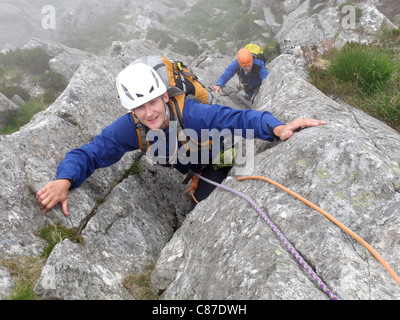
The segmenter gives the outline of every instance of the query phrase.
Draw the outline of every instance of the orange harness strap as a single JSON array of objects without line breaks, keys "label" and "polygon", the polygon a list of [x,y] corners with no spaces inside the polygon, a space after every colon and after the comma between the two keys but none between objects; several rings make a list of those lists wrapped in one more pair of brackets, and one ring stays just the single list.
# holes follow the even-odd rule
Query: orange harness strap
[{"label": "orange harness strap", "polygon": [[199,177],[195,176],[193,176],[189,187],[186,191],[186,195],[189,199],[189,197],[188,193],[190,192],[193,199],[197,204],[199,203],[195,197],[194,195],[194,191],[197,190],[199,181]]}]

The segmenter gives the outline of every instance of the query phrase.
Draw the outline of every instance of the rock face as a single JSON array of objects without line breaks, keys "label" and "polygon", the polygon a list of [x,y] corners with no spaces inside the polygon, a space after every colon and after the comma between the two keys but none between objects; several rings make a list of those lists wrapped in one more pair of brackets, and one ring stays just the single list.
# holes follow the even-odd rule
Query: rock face
[{"label": "rock face", "polygon": [[[98,170],[79,188],[70,192],[69,201],[70,218],[65,218],[57,207],[47,214],[43,214],[37,204],[34,195],[39,188],[54,179],[57,165],[68,151],[88,142],[106,126],[125,112],[115,94],[115,77],[127,64],[140,57],[153,54],[162,54],[151,43],[144,41],[134,41],[126,43],[115,43],[106,57],[93,57],[84,61],[74,75],[65,91],[47,110],[36,115],[30,123],[14,134],[0,137],[1,158],[0,225],[0,259],[21,256],[38,256],[44,247],[43,241],[34,234],[48,224],[60,222],[67,227],[83,229],[84,246],[73,243],[67,240],[59,244],[48,260],[36,289],[42,297],[56,299],[125,299],[129,297],[127,290],[123,288],[121,278],[140,271],[155,261],[161,250],[182,222],[190,204],[184,193],[187,187],[181,184],[185,177],[174,170],[167,170],[150,165],[143,157],[140,163],[141,173],[127,177],[126,173],[134,159],[140,155],[137,151],[126,155],[120,162],[109,168]],[[200,56],[196,62],[191,60],[200,79],[211,79],[211,69],[201,69],[209,63],[206,58]],[[5,296],[14,282],[6,270],[0,269],[2,278],[0,296]],[[231,60],[226,57],[220,60],[219,73]],[[168,57],[184,60],[177,55],[167,56]],[[230,100],[228,94],[220,100]]]},{"label": "rock face", "polygon": [[92,54],[73,48],[68,47],[64,45],[50,41],[47,41],[36,38],[33,38],[24,45],[22,49],[26,49],[39,48],[43,49],[48,55],[51,58],[49,62],[49,66],[51,70],[58,73],[62,75],[67,82],[69,82],[75,72],[80,66],[83,61],[92,57]]},{"label": "rock face", "polygon": [[[397,272],[400,258],[396,253],[398,249],[400,197],[399,190],[400,174],[399,159],[400,135],[389,127],[350,106],[336,103],[308,84],[303,61],[288,55],[282,55],[271,63],[269,76],[255,104],[259,110],[268,110],[284,121],[290,121],[301,116],[327,120],[329,125],[302,130],[289,140],[267,148],[256,155],[254,168],[246,174],[268,177],[308,199],[329,213],[363,238],[378,251]],[[330,299],[313,282],[255,209],[243,199],[219,188],[189,215],[162,252],[152,275],[152,284],[164,299]],[[383,267],[365,248],[318,212],[278,188],[263,181],[236,181],[234,168],[224,184],[247,195],[258,204],[333,292],[343,299],[399,299],[400,287]]]},{"label": "rock face", "polygon": [[379,29],[384,26],[390,29],[397,27],[381,13],[378,10],[374,4],[370,3],[359,3],[355,6],[362,10],[360,20],[354,19],[354,24],[350,19],[350,11],[345,10],[343,14],[339,9],[340,1],[335,5],[318,7],[313,5],[315,1],[306,0],[299,6],[285,17],[284,23],[275,36],[280,46],[281,52],[286,53],[291,53],[296,47],[307,46],[309,47],[322,45],[339,48],[347,42],[353,41],[358,42],[370,42]]},{"label": "rock face", "polygon": [[0,128],[2,128],[6,125],[8,121],[15,113],[19,106],[11,100],[6,97],[5,95],[0,92]]},{"label": "rock face", "polygon": [[[233,58],[207,52],[194,59],[179,56],[169,51],[161,52],[150,42],[135,40],[128,42],[115,42],[105,57],[89,57],[82,61],[65,91],[47,110],[38,114],[17,133],[0,137],[0,260],[22,256],[39,256],[45,245],[35,232],[48,224],[59,223],[82,231],[83,244],[65,240],[56,245],[46,263],[35,287],[36,294],[45,299],[133,299],[123,284],[125,277],[142,272],[150,264],[156,264],[151,279],[153,288],[165,299],[330,299],[310,277],[260,215],[248,202],[226,190],[218,189],[189,214],[189,202],[184,195],[186,187],[181,185],[184,177],[177,172],[153,166],[143,156],[140,161],[141,173],[127,176],[127,171],[140,153],[133,151],[112,167],[98,170],[77,189],[69,193],[69,218],[64,218],[59,207],[46,214],[42,213],[34,196],[37,190],[55,177],[56,167],[68,151],[88,142],[106,126],[125,112],[115,94],[115,78],[119,71],[135,59],[149,54],[159,54],[187,62],[205,85],[213,85]],[[255,140],[254,166],[244,169],[236,165],[223,184],[241,192],[255,201],[330,289],[342,299],[400,299],[400,287],[376,259],[363,246],[318,212],[278,188],[263,181],[250,180],[236,181],[235,176],[260,175],[274,180],[316,204],[366,240],[399,275],[400,185],[400,135],[381,122],[350,106],[333,101],[309,84],[304,60],[300,56],[284,53],[268,65],[269,73],[252,108],[267,110],[286,123],[300,117],[328,120],[328,125],[298,131],[289,141],[273,143]],[[219,103],[238,108],[245,107],[237,88],[237,77],[230,81],[218,97]],[[15,280],[5,268],[0,266],[0,298],[7,297]],[[285,1],[288,10],[299,2]]]},{"label": "rock face", "polygon": [[127,275],[139,272],[155,261],[160,251],[178,226],[179,220],[188,209],[183,187],[179,186],[183,180],[157,167],[142,162],[143,172],[129,177],[112,190],[104,204],[100,206],[96,214],[89,222],[82,234],[86,245],[77,244],[67,240],[58,245],[48,260],[36,287],[36,292],[45,299],[132,299],[132,297],[122,285],[124,279]]},{"label": "rock face", "polygon": [[[158,178],[166,174],[153,167],[136,176],[123,179],[137,153],[128,154],[115,166],[98,171],[86,181],[82,187],[71,193],[69,202],[70,218],[64,218],[58,208],[46,215],[40,212],[35,200],[34,193],[43,185],[54,178],[57,164],[69,150],[88,142],[106,126],[125,112],[117,98],[115,91],[115,77],[129,62],[141,56],[157,52],[152,45],[138,41],[129,45],[123,44],[109,56],[103,59],[97,58],[86,60],[75,74],[66,90],[47,110],[35,116],[30,123],[14,134],[0,137],[1,159],[1,189],[0,194],[1,220],[0,255],[2,259],[21,255],[38,256],[44,244],[34,233],[48,223],[60,221],[67,227],[82,227],[95,210],[101,213],[105,205],[98,207],[97,201],[107,198],[114,198],[116,203],[105,201],[114,213],[114,217],[107,215],[107,221],[91,222],[102,226],[103,231],[96,230],[92,236],[96,237],[98,232],[108,234],[116,232],[124,239],[125,245],[118,245],[120,252],[131,250],[147,261],[153,260],[163,245],[172,235],[179,222],[180,213],[186,213],[187,199],[181,196],[184,192],[180,177],[178,187],[174,188],[174,173],[168,177]],[[51,294],[51,298],[87,298],[91,296],[99,298],[117,297],[116,293],[92,294],[88,291],[84,295],[69,289],[60,292],[42,293],[45,297]],[[130,260],[132,272],[139,269],[145,262],[136,257]],[[129,218],[128,208],[119,207],[124,203],[134,211],[142,212],[143,218]],[[89,267],[98,269],[88,269],[92,275],[107,269],[88,261]],[[137,246],[127,243],[128,233],[139,235],[131,239]],[[112,256],[103,250],[98,252],[111,258],[119,251],[113,250]],[[132,230],[114,231],[117,225]],[[148,232],[135,230],[135,224],[140,228],[148,228]],[[143,194],[144,190],[151,192],[146,200]],[[71,256],[64,256],[66,260],[72,263]],[[49,265],[57,267],[50,258]],[[159,181],[157,185],[152,185],[155,178]],[[179,200],[174,197],[174,191],[179,195]],[[154,217],[147,214],[143,212],[153,212]],[[133,184],[136,193],[130,192]],[[66,277],[65,283],[73,285]],[[132,220],[125,225],[125,221],[137,219],[136,223]],[[114,188],[115,183],[125,181]],[[161,186],[161,193],[155,191]],[[134,209],[138,204],[142,209]],[[87,230],[93,230],[89,224]],[[85,263],[82,258],[82,268]],[[102,214],[96,216],[98,220]]]}]

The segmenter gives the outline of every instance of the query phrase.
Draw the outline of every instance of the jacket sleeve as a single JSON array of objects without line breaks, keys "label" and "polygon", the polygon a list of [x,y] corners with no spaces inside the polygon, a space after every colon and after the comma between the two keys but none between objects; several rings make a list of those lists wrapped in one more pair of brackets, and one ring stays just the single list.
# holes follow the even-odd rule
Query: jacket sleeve
[{"label": "jacket sleeve", "polygon": [[222,88],[236,73],[238,68],[238,63],[236,59],[235,61],[230,64],[226,69],[224,73],[220,76],[216,84]]},{"label": "jacket sleeve", "polygon": [[239,130],[243,137],[246,138],[246,129],[254,129],[254,138],[259,138],[264,140],[273,141],[278,138],[273,134],[273,130],[276,126],[285,124],[266,111],[247,110],[238,110],[225,106],[216,104],[212,105],[201,104],[190,100],[186,100],[183,115],[184,127],[194,129],[200,136],[201,132],[201,129],[216,129],[220,131],[224,129],[229,129],[233,135],[235,133],[235,129]]},{"label": "jacket sleeve", "polygon": [[59,164],[57,170],[57,179],[65,178],[71,180],[71,189],[80,186],[96,169],[111,166],[120,160],[125,153],[139,148],[138,138],[133,120],[131,114],[125,114],[107,127],[88,144],[86,144],[79,148],[71,150]]}]

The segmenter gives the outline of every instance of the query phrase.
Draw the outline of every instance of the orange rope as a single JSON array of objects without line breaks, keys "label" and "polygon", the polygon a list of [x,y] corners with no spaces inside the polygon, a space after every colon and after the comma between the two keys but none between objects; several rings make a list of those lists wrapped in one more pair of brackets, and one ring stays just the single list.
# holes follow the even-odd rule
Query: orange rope
[{"label": "orange rope", "polygon": [[365,247],[383,266],[386,269],[396,282],[400,285],[400,279],[398,275],[394,272],[386,261],[363,239],[337,220],[330,215],[322,209],[317,206],[308,200],[304,198],[287,188],[272,180],[265,177],[259,176],[250,176],[246,177],[237,177],[236,179],[240,181],[250,179],[257,179],[266,181],[274,185],[290,194],[303,202],[312,208],[316,210],[322,214],[350,235]]},{"label": "orange rope", "polygon": [[190,192],[193,199],[197,204],[199,203],[195,197],[194,194],[194,190],[197,190],[199,181],[199,177],[195,176],[193,176],[189,187],[186,191],[186,195],[189,199],[188,193]]}]

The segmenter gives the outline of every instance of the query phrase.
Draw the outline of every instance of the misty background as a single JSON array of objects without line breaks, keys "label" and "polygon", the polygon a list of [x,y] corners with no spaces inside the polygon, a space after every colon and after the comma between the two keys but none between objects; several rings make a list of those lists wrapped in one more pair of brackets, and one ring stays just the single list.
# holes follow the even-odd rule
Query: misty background
[{"label": "misty background", "polygon": [[[126,41],[134,39],[142,39],[153,40],[161,50],[168,48],[177,53],[188,56],[195,56],[210,49],[229,55],[235,55],[237,48],[250,42],[256,43],[268,50],[276,51],[278,47],[274,36],[279,30],[293,2],[297,5],[305,0],[286,1],[270,0],[158,0],[151,1],[141,0],[130,1],[126,0],[73,0],[67,1],[31,0],[0,0],[0,52],[21,48],[33,38],[60,43],[67,46],[99,55],[105,53],[114,41]],[[398,0],[367,0],[373,3],[388,19],[396,23],[399,19],[400,5]],[[332,2],[332,0],[311,0],[311,9],[316,12]],[[54,9],[54,13],[45,10],[49,7]],[[353,0],[352,3],[363,2],[359,0]],[[49,28],[49,22],[54,24]]]},{"label": "misty background", "polygon": [[[23,47],[30,39],[34,38],[61,43],[70,47],[97,54],[102,54],[110,47],[113,41],[127,41],[133,39],[146,39],[155,41],[160,49],[169,47],[179,53],[186,55],[196,55],[210,48],[215,48],[224,54],[228,52],[230,42],[235,42],[234,47],[243,43],[257,40],[262,44],[274,41],[272,33],[266,31],[262,24],[265,19],[265,13],[260,1],[240,0],[223,0],[218,2],[211,0],[157,0],[153,1],[137,0],[133,1],[119,0],[108,1],[98,0],[84,0],[58,1],[38,0],[34,1],[20,0],[1,0],[0,5],[0,50],[5,51]],[[282,16],[278,11],[281,6],[278,1],[263,1],[268,3],[272,9],[277,8],[276,16]],[[48,15],[53,13],[46,10],[50,5],[54,10],[54,17]],[[54,26],[48,25],[53,18]]]}]

